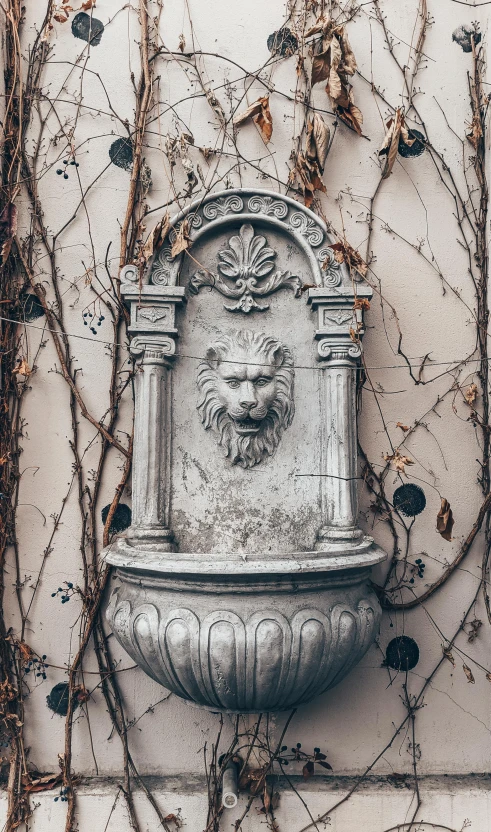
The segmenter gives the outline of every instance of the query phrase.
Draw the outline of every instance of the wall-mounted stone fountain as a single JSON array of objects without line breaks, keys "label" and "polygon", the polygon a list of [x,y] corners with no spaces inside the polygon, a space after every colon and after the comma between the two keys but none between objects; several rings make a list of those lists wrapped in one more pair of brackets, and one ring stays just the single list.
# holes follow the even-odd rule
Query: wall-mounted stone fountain
[{"label": "wall-mounted stone fountain", "polygon": [[[377,633],[381,608],[368,583],[370,568],[386,556],[357,525],[357,461],[356,382],[361,353],[364,306],[372,291],[363,283],[353,283],[345,266],[337,261],[325,228],[319,218],[293,200],[274,193],[241,189],[208,196],[175,218],[169,240],[149,264],[141,286],[135,266],[122,270],[122,294],[131,308],[131,351],[137,360],[132,527],[104,553],[119,577],[107,613],[117,639],[146,673],[184,699],[215,710],[250,712],[284,710],[308,701],[337,684],[362,657]],[[178,233],[192,239],[190,251],[172,259],[170,246]]]}]

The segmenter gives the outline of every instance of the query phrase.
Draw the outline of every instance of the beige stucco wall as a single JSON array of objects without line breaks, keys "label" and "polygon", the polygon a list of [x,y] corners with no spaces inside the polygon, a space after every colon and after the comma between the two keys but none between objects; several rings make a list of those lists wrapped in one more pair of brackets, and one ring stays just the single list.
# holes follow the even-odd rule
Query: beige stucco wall
[{"label": "beige stucco wall", "polygon": [[[472,351],[476,337],[471,315],[475,305],[464,252],[457,244],[452,202],[428,153],[398,162],[375,202],[372,281],[381,288],[385,303],[374,297],[364,344],[369,375],[360,416],[360,440],[372,463],[381,467],[383,454],[402,441],[397,422],[423,421],[406,450],[415,462],[409,477],[424,488],[428,506],[414,525],[411,544],[415,558],[423,551],[427,571],[416,592],[437,578],[470,530],[482,497],[477,483],[479,438],[460,399],[447,392],[453,380],[447,375],[427,386],[413,384],[397,348],[398,334],[389,303],[397,309],[405,352],[418,368],[423,355],[431,354],[423,377],[426,381]],[[56,353],[40,319],[26,331],[30,361],[36,364],[25,406],[19,533],[26,602],[65,495],[69,494],[32,609],[26,639],[51,665],[47,681],[34,686],[28,700],[26,728],[31,757],[40,771],[56,770],[63,745],[64,721],[46,708],[46,695],[55,683],[63,680],[78,637],[77,599],[63,605],[51,595],[64,580],[80,580],[79,517],[71,471],[69,393],[57,371]],[[75,136],[82,188],[101,175],[86,199],[91,227],[83,211],[57,238],[67,321],[82,392],[91,410],[100,417],[106,411],[109,361],[104,339],[111,334],[107,319],[92,338],[83,325],[82,311],[93,298],[84,280],[85,267],[95,258],[102,283],[107,246],[110,270],[116,275],[119,229],[126,206],[129,173],[109,163],[108,148],[123,129],[108,111],[106,92],[120,118],[133,118],[133,98],[129,69],[138,74],[138,29],[135,11],[116,0],[97,0],[97,16],[107,25],[99,46],[91,48]],[[389,640],[403,633],[417,640],[421,660],[406,680],[410,694],[415,696],[441,656],[442,643],[455,632],[479,581],[483,542],[479,538],[464,564],[424,608],[384,616],[379,640],[343,684],[296,713],[285,744],[325,750],[336,776],[360,774],[382,750],[405,713],[401,698],[404,675],[391,677],[381,664]],[[483,626],[476,642],[459,637],[455,668],[446,661],[431,682],[417,719],[417,739],[421,752],[419,769],[422,775],[463,775],[486,772],[490,766],[490,685],[481,666],[490,669],[490,627]],[[142,774],[163,776],[203,774],[202,747],[215,738],[218,716],[195,709],[173,697],[149,709],[167,694],[137,668],[120,675],[129,720],[141,718],[128,734],[134,759]],[[463,186],[461,149],[449,126],[461,136],[469,117],[467,75],[471,59],[450,39],[455,26],[480,18],[486,31],[486,8],[470,10],[449,0],[429,0],[432,19],[425,44],[426,66],[416,79],[422,90],[418,103],[431,139]],[[182,31],[189,49],[192,42],[188,14],[191,10],[196,50],[219,54],[254,72],[268,60],[267,39],[285,17],[283,1],[176,0],[164,6],[159,32],[165,47],[176,50]],[[380,176],[377,154],[389,110],[360,77],[354,77],[356,99],[365,116],[363,139],[339,125],[324,175],[327,193],[322,202],[325,215],[365,257],[367,208]],[[154,182],[147,201],[156,208],[173,197],[160,147],[178,117],[195,138],[195,146],[215,146],[218,131],[209,108],[176,61],[158,63],[161,118],[149,130],[146,156]],[[234,157],[205,161],[197,150],[190,153],[210,182],[217,168],[225,183],[272,188],[287,177],[292,138],[298,129],[291,100],[272,93],[273,138],[267,150],[252,123],[241,129],[237,143],[245,163],[228,175]],[[97,774],[90,741],[92,735],[99,776],[117,776],[121,769],[121,745],[112,732],[91,654],[84,663],[86,687],[94,691],[89,705],[90,727],[82,714],[75,724],[73,768],[87,777]],[[475,830],[491,829],[484,791],[476,797],[469,782],[450,779],[451,788],[423,790],[423,818],[460,829],[467,816]],[[381,89],[389,102],[398,102],[402,86],[377,27],[366,9],[348,27],[361,73]],[[379,784],[360,794],[330,828],[345,832],[360,824],[374,832],[404,821],[409,795]],[[73,95],[80,89],[80,70],[72,65],[85,46],[65,26],[57,25],[46,83],[68,125],[74,117]],[[67,181],[48,168],[39,182],[48,227],[54,232],[63,227],[81,198],[74,172]],[[227,110],[226,83],[237,98],[243,91],[242,70],[212,56],[201,59],[202,76],[214,87]],[[103,829],[112,804],[107,787],[85,785],[79,829]],[[400,55],[413,36],[417,5],[413,0],[383,3]],[[202,781],[185,794],[177,783],[180,802],[165,796],[166,811],[182,806],[186,832],[204,826]],[[373,768],[376,775],[411,771],[412,759],[404,732]],[[294,57],[261,71],[275,89],[293,97],[296,80]],[[444,541],[434,529],[441,495],[450,500],[455,516],[454,541]],[[61,829],[63,806],[44,797],[35,829]],[[383,522],[371,513],[364,494],[362,524],[388,550],[392,542]],[[301,828],[303,808],[287,796],[281,829]],[[80,432],[86,442],[95,439],[82,461],[87,472],[95,466],[98,441],[92,428],[80,418]],[[111,500],[122,459],[111,451],[112,474],[106,478],[98,512]],[[312,787],[312,811],[323,811],[333,801],[328,785]],[[18,627],[11,568],[7,594],[9,626]],[[26,48],[39,10],[29,3],[24,37]],[[470,362],[458,376],[460,384],[471,384],[477,363]],[[247,102],[263,94],[264,87],[250,77]],[[110,828],[128,828],[126,815],[120,806]],[[314,93],[319,107],[331,110],[321,84]],[[267,157],[262,176],[245,162]],[[113,650],[122,669],[132,663],[114,643]],[[464,660],[472,667],[476,684],[469,684],[461,666]],[[399,483],[391,473],[386,483],[389,495]],[[474,617],[486,621],[479,599]],[[260,815],[243,828],[259,829]],[[52,161],[60,149],[51,147],[47,158]],[[421,239],[425,259],[415,251]],[[370,393],[370,384],[380,393],[378,400]],[[36,264],[42,280],[43,259]],[[432,264],[445,276],[444,286]],[[149,217],[148,229],[161,213]],[[273,717],[280,728],[283,716]]]}]

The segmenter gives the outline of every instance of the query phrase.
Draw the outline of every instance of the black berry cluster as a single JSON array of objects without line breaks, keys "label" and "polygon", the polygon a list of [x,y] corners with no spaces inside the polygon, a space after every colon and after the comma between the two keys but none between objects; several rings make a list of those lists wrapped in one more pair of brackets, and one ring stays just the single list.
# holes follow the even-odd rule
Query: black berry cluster
[{"label": "black berry cluster", "polygon": [[65,588],[61,587],[58,588],[57,591],[52,593],[50,597],[57,597],[61,592],[61,599],[62,605],[69,601],[71,596],[75,594],[74,586],[72,582],[65,582]]},{"label": "black berry cluster", "polygon": [[68,788],[66,788],[62,787],[60,790],[60,794],[56,797],[54,798],[54,802],[56,802],[61,799],[61,802],[65,802],[69,800],[67,796],[68,792]]},{"label": "black berry cluster", "polygon": [[93,334],[97,334],[95,327],[95,325],[100,326],[106,317],[101,314],[97,315],[93,312],[87,311],[83,313],[84,325],[90,326],[90,330]]},{"label": "black berry cluster", "polygon": [[49,666],[45,661],[48,656],[44,655],[40,658],[34,656],[27,664],[24,669],[24,673],[28,674],[32,672],[33,676],[46,680],[46,670]]},{"label": "black berry cluster", "polygon": [[56,171],[57,175],[63,175],[64,180],[69,178],[69,176],[67,170],[67,166],[71,165],[77,167],[79,166],[79,163],[72,159],[71,161],[69,160],[64,160],[63,162],[64,168],[58,168]]}]

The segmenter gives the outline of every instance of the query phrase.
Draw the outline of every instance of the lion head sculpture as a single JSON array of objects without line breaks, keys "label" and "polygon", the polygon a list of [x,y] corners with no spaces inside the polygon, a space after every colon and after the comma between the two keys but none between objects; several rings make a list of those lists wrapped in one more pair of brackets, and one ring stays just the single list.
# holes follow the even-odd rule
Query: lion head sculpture
[{"label": "lion head sculpture", "polygon": [[213,430],[217,434],[219,443],[232,463],[250,469],[275,452],[284,430],[290,426],[294,413],[294,402],[293,398],[294,376],[293,360],[289,349],[279,341],[262,333],[257,334],[248,330],[241,330],[221,337],[207,351],[205,359],[199,366],[197,380],[199,395],[197,406],[204,428]]}]

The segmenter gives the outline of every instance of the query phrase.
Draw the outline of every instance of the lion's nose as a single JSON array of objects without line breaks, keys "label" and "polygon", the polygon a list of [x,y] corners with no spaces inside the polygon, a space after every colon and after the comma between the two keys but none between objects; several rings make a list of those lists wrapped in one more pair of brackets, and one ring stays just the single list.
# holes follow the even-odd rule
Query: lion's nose
[{"label": "lion's nose", "polygon": [[241,393],[240,400],[240,406],[245,409],[249,409],[257,404],[257,400],[255,392],[254,387],[250,382],[245,382],[247,383],[243,384],[240,393]]}]

